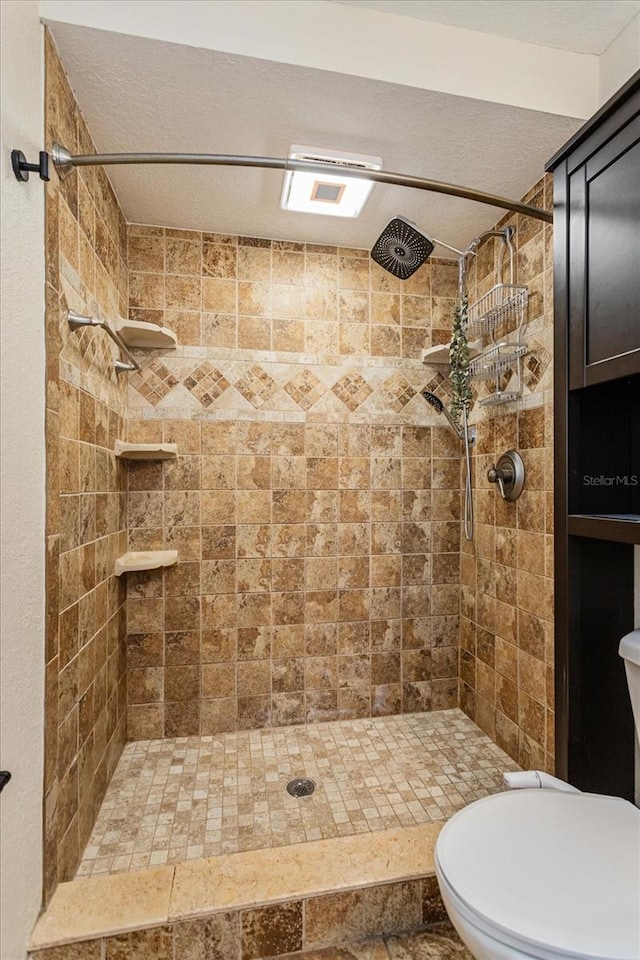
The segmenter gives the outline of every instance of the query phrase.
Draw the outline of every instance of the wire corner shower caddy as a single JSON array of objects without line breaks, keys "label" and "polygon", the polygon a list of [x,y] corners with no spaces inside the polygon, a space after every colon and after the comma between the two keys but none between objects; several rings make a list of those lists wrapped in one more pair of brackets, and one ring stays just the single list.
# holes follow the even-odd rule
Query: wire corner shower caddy
[{"label": "wire corner shower caddy", "polygon": [[[512,241],[514,227],[508,227],[499,232],[503,245],[500,257],[500,280],[490,290],[470,306],[466,331],[472,337],[489,338],[491,342],[481,353],[470,361],[469,370],[471,378],[475,380],[495,383],[495,390],[478,401],[480,406],[486,407],[502,405],[520,398],[522,389],[522,358],[528,351],[528,344],[522,340],[522,331],[527,318],[528,286],[515,283],[515,252]],[[507,390],[502,380],[510,370],[515,370],[516,383],[513,389]],[[504,271],[505,249],[509,257],[509,283],[504,282]]]}]

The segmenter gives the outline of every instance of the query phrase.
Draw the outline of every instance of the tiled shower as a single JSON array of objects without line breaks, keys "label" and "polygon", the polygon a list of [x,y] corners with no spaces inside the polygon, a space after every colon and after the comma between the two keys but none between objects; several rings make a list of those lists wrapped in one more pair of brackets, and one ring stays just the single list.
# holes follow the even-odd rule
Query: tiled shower
[{"label": "tiled shower", "polygon": [[[368,251],[126,223],[102,167],[75,171],[61,184],[55,176],[47,189],[47,447],[49,484],[47,557],[48,557],[46,823],[46,889],[73,878],[126,741],[277,737],[276,728],[335,721],[401,724],[402,715],[461,708],[489,736],[477,741],[477,750],[498,750],[489,737],[516,762],[552,768],[551,516],[550,500],[551,329],[550,228],[514,216],[520,278],[531,286],[530,332],[533,341],[524,379],[524,399],[506,416],[476,410],[478,440],[475,452],[476,540],[460,542],[461,459],[458,441],[420,396],[421,389],[447,396],[446,370],[423,366],[424,347],[448,342],[457,287],[457,263],[431,258],[411,280],[401,283],[369,261]],[[178,335],[177,349],[141,353],[142,370],[117,379],[107,340],[96,331],[72,333],[65,322],[67,308],[164,324]],[[47,147],[55,138],[84,153],[94,148],[50,39],[47,41]],[[495,456],[510,446],[520,448],[531,479],[517,506],[500,501],[484,477]],[[114,559],[127,550],[178,549],[180,563],[166,570],[114,577]],[[113,456],[114,440],[177,442],[177,461],[124,465]],[[469,290],[483,292],[494,282],[497,252],[490,241],[470,267]],[[470,736],[483,736],[459,713],[449,714]],[[546,182],[531,191],[549,204]],[[149,747],[128,745],[126,759]],[[178,748],[185,754],[199,745],[191,740]],[[493,755],[496,774],[504,755]]]},{"label": "tiled shower", "polygon": [[132,317],[167,325],[178,332],[180,347],[149,362],[129,380],[128,439],[144,442],[177,440],[180,456],[175,462],[129,466],[128,519],[130,549],[178,548],[181,562],[162,577],[145,573],[128,577],[128,735],[176,737],[320,720],[350,719],[457,705],[459,459],[456,441],[443,426],[425,426],[426,404],[418,392],[431,376],[419,361],[419,343],[444,336],[454,300],[430,292],[453,293],[456,265],[434,261],[407,290],[368,260],[368,252],[135,226],[129,229],[129,308]]}]

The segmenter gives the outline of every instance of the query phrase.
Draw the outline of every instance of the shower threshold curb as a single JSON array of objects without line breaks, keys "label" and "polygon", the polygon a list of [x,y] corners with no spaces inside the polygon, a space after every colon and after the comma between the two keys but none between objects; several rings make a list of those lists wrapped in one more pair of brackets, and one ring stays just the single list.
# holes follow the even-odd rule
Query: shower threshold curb
[{"label": "shower threshold curb", "polygon": [[441,910],[434,874],[434,845],[443,822],[420,825],[186,861],[169,866],[70,881],[59,885],[45,913],[38,919],[28,948],[37,960],[38,952],[52,947],[113,937],[135,931],[212,917],[217,914],[242,914],[283,904],[300,904],[301,916],[310,899],[362,890],[364,916],[368,911],[372,920],[364,934],[381,933],[379,909],[366,909],[368,890],[409,881],[414,909],[413,925],[419,929]]}]

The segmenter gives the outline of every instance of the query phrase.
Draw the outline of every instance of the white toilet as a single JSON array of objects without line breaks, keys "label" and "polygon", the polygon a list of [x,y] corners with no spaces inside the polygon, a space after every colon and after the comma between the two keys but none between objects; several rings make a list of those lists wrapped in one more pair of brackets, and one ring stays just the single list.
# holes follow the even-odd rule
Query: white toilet
[{"label": "white toilet", "polygon": [[[517,789],[475,801],[450,819],[441,832],[435,848],[436,871],[445,907],[459,934],[476,960],[565,960],[640,960],[640,809],[624,799],[582,793],[550,776],[533,773],[520,775],[524,783],[539,783],[538,789]],[[640,628],[622,639],[619,651],[625,662],[637,733],[640,738]]]}]

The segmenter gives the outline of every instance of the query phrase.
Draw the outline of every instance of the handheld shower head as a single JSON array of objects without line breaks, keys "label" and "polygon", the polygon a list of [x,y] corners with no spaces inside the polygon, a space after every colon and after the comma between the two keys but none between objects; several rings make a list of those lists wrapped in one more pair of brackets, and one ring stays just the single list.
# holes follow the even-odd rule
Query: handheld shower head
[{"label": "handheld shower head", "polygon": [[423,389],[422,394],[423,398],[440,414],[444,412],[444,405],[442,401],[433,393]]},{"label": "handheld shower head", "polygon": [[385,269],[400,279],[406,279],[416,272],[431,254],[434,248],[434,242],[428,235],[422,232],[408,220],[401,216],[397,216],[388,223],[374,245],[371,252],[372,259]]},{"label": "handheld shower head", "polygon": [[460,440],[462,437],[462,432],[460,427],[455,421],[447,408],[439,398],[434,393],[424,390],[420,393],[426,401],[435,409],[438,414],[444,414],[451,428]]}]

